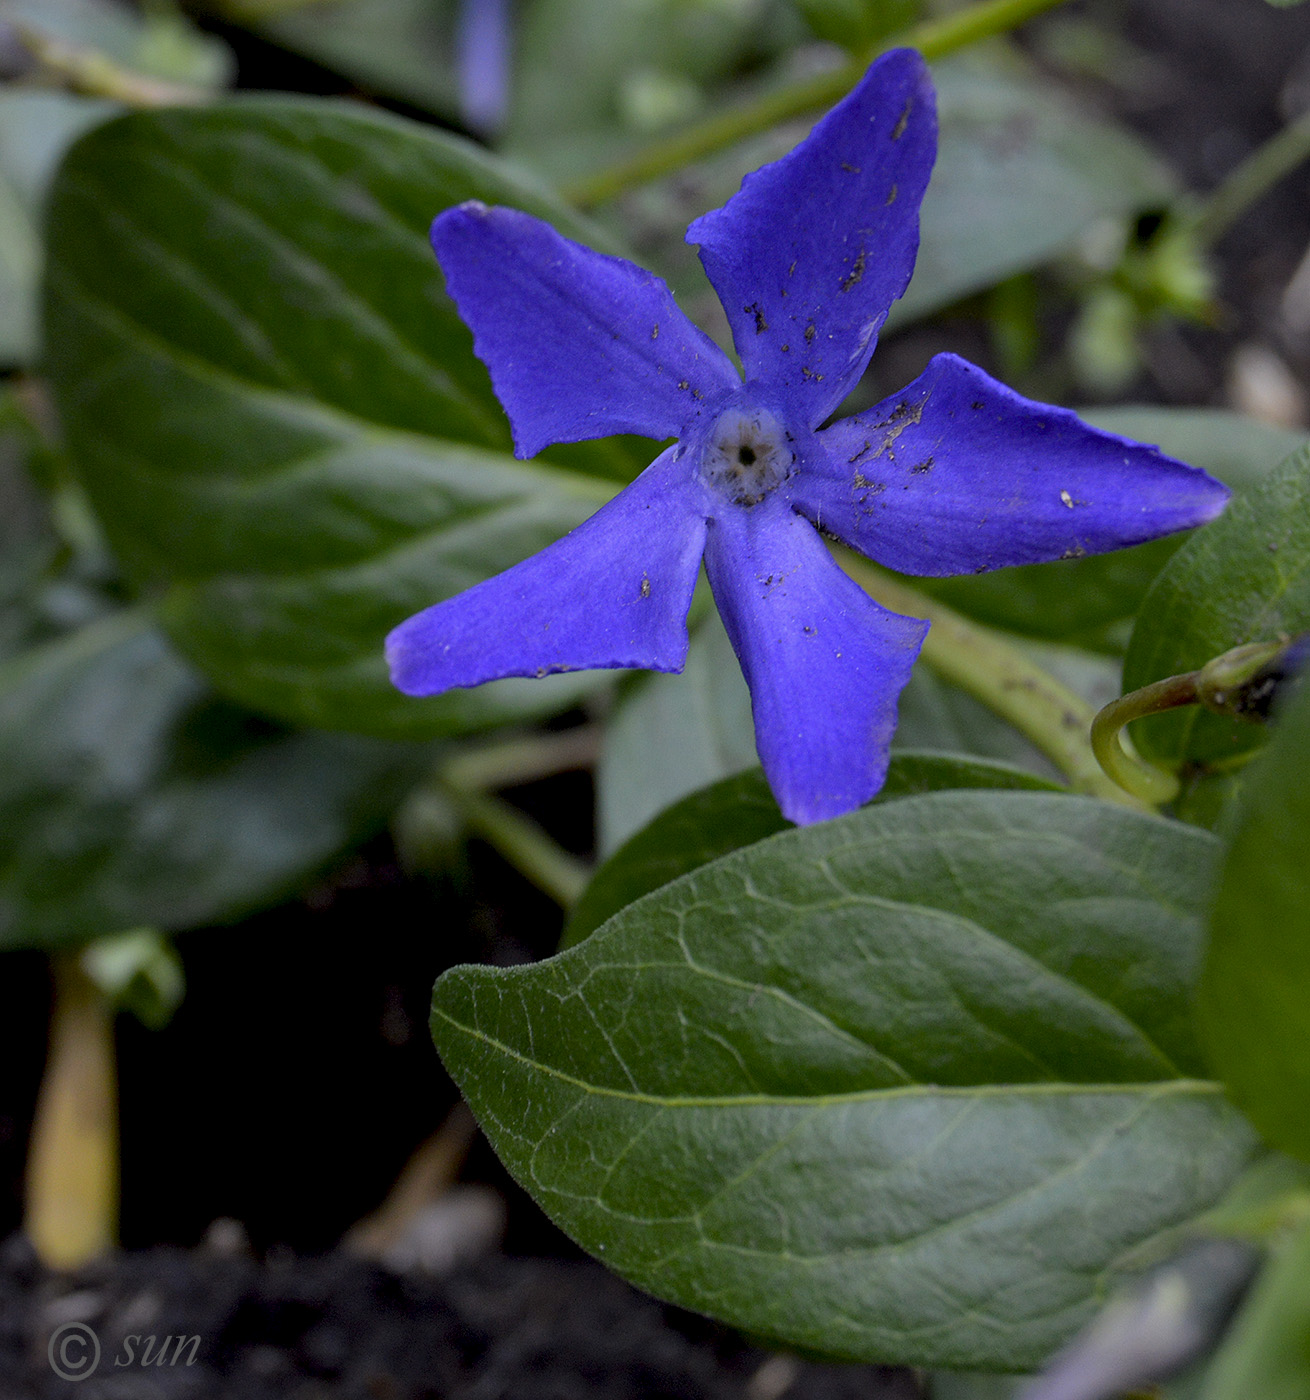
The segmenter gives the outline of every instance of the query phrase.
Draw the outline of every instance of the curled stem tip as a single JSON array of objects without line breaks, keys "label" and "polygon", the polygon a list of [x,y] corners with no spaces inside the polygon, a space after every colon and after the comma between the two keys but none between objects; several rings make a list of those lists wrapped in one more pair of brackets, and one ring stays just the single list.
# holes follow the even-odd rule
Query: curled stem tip
[{"label": "curled stem tip", "polygon": [[1130,721],[1143,716],[1196,703],[1199,671],[1168,678],[1127,694],[1105,706],[1094,718],[1091,729],[1091,745],[1104,772],[1125,790],[1153,805],[1170,802],[1178,796],[1181,787],[1177,777],[1143,760],[1131,746],[1125,728]]}]

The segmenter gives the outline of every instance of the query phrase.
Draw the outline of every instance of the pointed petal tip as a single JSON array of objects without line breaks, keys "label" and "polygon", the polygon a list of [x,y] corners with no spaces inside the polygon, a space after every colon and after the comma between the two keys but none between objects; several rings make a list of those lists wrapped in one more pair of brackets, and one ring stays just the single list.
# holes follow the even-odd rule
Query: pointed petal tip
[{"label": "pointed petal tip", "polygon": [[393,687],[401,693],[414,698],[421,698],[440,693],[443,687],[432,685],[424,663],[425,648],[419,639],[421,628],[415,626],[425,614],[420,612],[400,624],[387,635],[384,642],[384,653]]}]

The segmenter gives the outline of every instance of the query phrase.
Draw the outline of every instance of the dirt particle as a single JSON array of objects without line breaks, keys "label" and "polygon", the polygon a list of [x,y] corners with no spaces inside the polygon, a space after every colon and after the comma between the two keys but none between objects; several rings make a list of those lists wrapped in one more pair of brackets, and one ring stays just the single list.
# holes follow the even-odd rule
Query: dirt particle
[{"label": "dirt particle", "polygon": [[802,366],[802,374],[804,378],[817,382],[822,381],[824,377],[822,373],[818,373],[811,368]]},{"label": "dirt particle", "polygon": [[1060,491],[1060,497],[1064,505],[1070,509],[1074,508],[1075,503],[1070,493],[1066,490]]},{"label": "dirt particle", "polygon": [[640,595],[643,599],[651,597],[651,587],[648,575],[643,574],[640,586]]},{"label": "dirt particle", "polygon": [[866,265],[866,250],[862,247],[853,264],[851,270],[841,283],[840,291],[844,293],[849,291],[862,280]]},{"label": "dirt particle", "polygon": [[817,335],[817,331],[813,321],[805,328],[804,337],[807,343],[812,343],[815,339]]},{"label": "dirt particle", "polygon": [[898,185],[894,182],[891,186],[885,201],[886,206],[892,205],[895,201],[898,195]]},{"label": "dirt particle", "polygon": [[688,380],[684,379],[680,380],[677,387],[681,390],[685,391],[689,389],[690,385]]},{"label": "dirt particle", "polygon": [[841,168],[844,172],[854,174],[860,174],[861,172],[860,167],[845,162],[841,162]]},{"label": "dirt particle", "polygon": [[894,141],[899,140],[903,135],[907,127],[912,108],[912,102],[908,101],[892,132],[891,137]]},{"label": "dirt particle", "polygon": [[749,314],[753,315],[756,333],[761,334],[768,330],[768,325],[760,304],[756,302],[742,308]]},{"label": "dirt particle", "polygon": [[912,474],[925,474],[929,472],[933,469],[934,461],[934,457],[930,456],[928,458],[912,466],[910,470]]},{"label": "dirt particle", "polygon": [[652,340],[657,340],[659,333],[659,326],[657,322],[652,328],[651,337]]}]

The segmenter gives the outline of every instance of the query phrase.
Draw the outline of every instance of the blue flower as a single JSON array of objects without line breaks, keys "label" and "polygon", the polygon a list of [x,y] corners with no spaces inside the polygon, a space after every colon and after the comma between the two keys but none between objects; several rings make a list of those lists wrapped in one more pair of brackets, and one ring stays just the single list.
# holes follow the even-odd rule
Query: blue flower
[{"label": "blue flower", "polygon": [[431,236],[448,284],[512,423],[517,454],[527,458],[550,444],[628,432],[677,442],[588,521],[534,557],[406,621],[387,640],[394,683],[407,694],[429,695],[498,678],[585,668],[681,669],[687,652],[686,616],[701,560],[752,695],[758,754],[783,813],[798,824],[840,815],[867,801],[883,784],[897,705],[928,626],[878,606],[837,567],[819,529],[894,570],[926,576],[965,573],[1114,549],[1205,522],[1224,508],[1227,490],[1205,474],[1134,442],[1085,426],[1070,411],[1029,402],[954,355],[939,355],[909,387],[866,412],[823,426],[861,376],[890,307],[908,285],[918,245],[918,212],[936,154],[935,94],[920,55],[899,49],[875,62],[859,85],[788,156],[748,176],[729,204],[696,220],[687,231],[725,308],[744,373],[680,311],[662,280],[625,261],[596,254],[521,212],[468,203],[440,215]]}]

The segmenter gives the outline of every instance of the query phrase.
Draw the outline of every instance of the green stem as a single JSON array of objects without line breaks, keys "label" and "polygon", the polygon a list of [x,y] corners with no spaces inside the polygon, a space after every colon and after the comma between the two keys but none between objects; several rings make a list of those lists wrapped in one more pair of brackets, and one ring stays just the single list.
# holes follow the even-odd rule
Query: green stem
[{"label": "green stem", "polygon": [[1165,679],[1125,695],[1105,706],[1096,716],[1092,726],[1091,741],[1097,759],[1106,773],[1123,788],[1154,806],[1176,799],[1181,785],[1175,776],[1145,761],[1128,746],[1125,726],[1135,718],[1197,703],[1197,672]]},{"label": "green stem", "polygon": [[520,736],[463,751],[447,760],[442,769],[442,779],[446,784],[462,789],[496,790],[542,779],[563,772],[589,768],[595,763],[599,750],[601,735],[597,725],[585,725],[563,731]]},{"label": "green stem", "polygon": [[83,969],[76,954],[52,958],[53,988],[49,1051],[31,1133],[27,1169],[25,1229],[40,1258],[52,1269],[73,1270],[111,1249],[116,1241],[119,1191],[119,1163],[115,1056],[112,1007]]},{"label": "green stem", "polygon": [[510,804],[485,792],[455,786],[443,780],[442,789],[457,806],[469,828],[494,848],[533,883],[563,908],[570,908],[581,895],[591,876],[588,867],[557,844],[539,825]]},{"label": "green stem", "polygon": [[44,71],[78,94],[114,100],[130,107],[147,109],[160,107],[198,105],[209,101],[212,94],[200,87],[171,82],[135,72],[122,66],[100,51],[66,41],[17,22],[15,28],[20,41],[32,54]]},{"label": "green stem", "polygon": [[920,656],[938,675],[969,693],[1024,735],[1065,775],[1075,790],[1137,808],[1147,806],[1106,776],[1096,759],[1089,737],[1094,714],[1091,705],[1036,664],[1002,634],[971,621],[850,552],[841,549],[837,559],[845,571],[874,599],[897,613],[927,619],[932,624]]},{"label": "green stem", "polygon": [[1283,128],[1238,165],[1215,191],[1211,193],[1194,216],[1193,229],[1198,240],[1205,245],[1213,245],[1245,211],[1275,185],[1310,157],[1310,110]]},{"label": "green stem", "polygon": [[921,24],[854,57],[834,70],[796,81],[678,132],[599,173],[565,186],[563,195],[580,208],[593,207],[755,134],[764,132],[781,122],[830,105],[852,89],[878,54],[895,45],[918,49],[927,60],[938,59],[978,41],[1010,31],[1027,20],[1064,2],[1060,0],[985,0],[969,8]]}]

